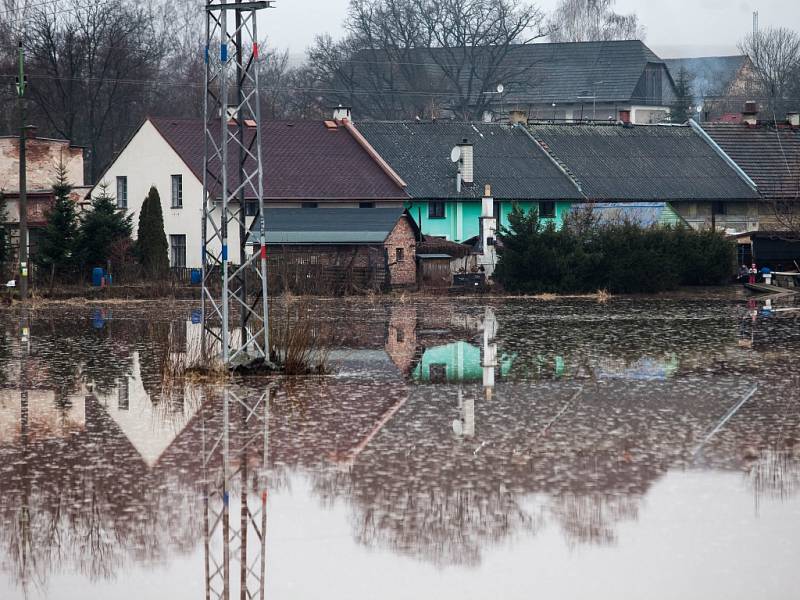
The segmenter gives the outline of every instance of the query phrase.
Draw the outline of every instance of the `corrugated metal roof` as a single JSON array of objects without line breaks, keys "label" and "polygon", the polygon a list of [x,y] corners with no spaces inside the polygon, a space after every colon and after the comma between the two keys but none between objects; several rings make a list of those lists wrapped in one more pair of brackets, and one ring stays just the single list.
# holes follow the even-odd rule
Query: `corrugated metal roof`
[{"label": "corrugated metal roof", "polygon": [[[491,184],[493,196],[499,200],[582,199],[581,194],[575,186],[521,129],[506,125],[449,121],[413,122],[365,122],[357,124],[358,129],[375,149],[407,183],[407,191],[414,199],[478,199],[482,196],[485,184]],[[461,194],[456,191],[457,166],[449,159],[452,148],[465,138],[473,144],[474,166],[474,185],[462,185]]]},{"label": "corrugated metal roof", "polygon": [[663,201],[684,200],[743,200],[758,199],[759,195],[722,159],[712,147],[688,126],[604,125],[536,124],[529,127],[533,135],[556,159],[567,167],[575,179],[580,182],[583,191],[591,200]]},{"label": "corrugated metal roof", "polygon": [[[398,221],[404,214],[404,209],[399,208],[307,208],[269,208],[265,209],[265,219],[267,231],[267,244],[382,244],[394,228]],[[248,243],[256,242],[251,234],[258,223],[254,223]]]},{"label": "corrugated metal roof", "polygon": [[778,128],[765,125],[751,126],[746,124],[712,123],[702,123],[702,127],[715,142],[754,180],[763,196],[768,199],[800,199],[800,129]]},{"label": "corrugated metal roof", "polygon": [[601,224],[612,224],[626,221],[646,227],[657,225],[675,225],[685,221],[665,202],[639,202],[637,203],[595,203],[591,205],[593,211],[599,218]]},{"label": "corrugated metal roof", "polygon": [[[408,198],[403,189],[394,182],[343,127],[330,129],[321,121],[263,121],[262,152],[264,164],[264,191],[266,199],[329,200],[404,200]],[[197,177],[202,181],[204,143],[203,121],[196,119],[149,118],[151,122]],[[235,161],[231,161],[228,184],[236,187],[238,180]],[[249,144],[254,130],[247,128],[245,144]],[[254,196],[248,188],[248,197]],[[230,152],[237,152],[232,146]]]}]

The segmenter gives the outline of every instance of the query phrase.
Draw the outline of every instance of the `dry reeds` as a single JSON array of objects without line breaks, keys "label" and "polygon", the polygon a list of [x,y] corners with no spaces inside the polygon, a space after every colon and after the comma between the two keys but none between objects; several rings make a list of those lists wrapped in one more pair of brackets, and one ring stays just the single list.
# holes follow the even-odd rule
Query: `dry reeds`
[{"label": "dry reeds", "polygon": [[296,300],[287,297],[281,311],[272,311],[270,323],[270,358],[280,369],[284,375],[294,375],[321,374],[326,371],[328,354],[326,344],[329,340],[328,328],[314,317],[310,302],[306,299]]}]

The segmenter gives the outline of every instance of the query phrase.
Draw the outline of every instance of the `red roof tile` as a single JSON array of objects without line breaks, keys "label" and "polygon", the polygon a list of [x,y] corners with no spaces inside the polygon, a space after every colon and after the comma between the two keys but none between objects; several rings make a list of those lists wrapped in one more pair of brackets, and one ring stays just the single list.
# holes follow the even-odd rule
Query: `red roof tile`
[{"label": "red roof tile", "polygon": [[[406,200],[409,196],[378,165],[343,126],[332,130],[321,121],[264,121],[262,132],[262,152],[264,167],[264,186],[265,200]],[[203,121],[195,119],[150,118],[151,122],[197,177],[202,181],[203,169]],[[239,181],[234,168],[230,168],[228,176],[231,183]],[[237,147],[230,144],[229,153],[238,153]],[[254,195],[248,190],[247,197]]]}]

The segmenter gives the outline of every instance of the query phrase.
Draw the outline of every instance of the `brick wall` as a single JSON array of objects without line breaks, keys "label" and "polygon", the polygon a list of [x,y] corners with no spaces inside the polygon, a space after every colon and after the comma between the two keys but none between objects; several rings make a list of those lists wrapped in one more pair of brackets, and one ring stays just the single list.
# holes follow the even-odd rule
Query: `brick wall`
[{"label": "brick wall", "polygon": [[[68,142],[61,140],[54,140],[39,138],[27,139],[26,151],[27,173],[27,187],[28,191],[39,190],[49,190],[52,186],[56,173],[56,168],[61,160],[65,165],[69,182],[75,186],[82,186],[84,182],[83,163],[83,152],[81,148],[70,147]],[[2,137],[0,141],[0,189],[15,193],[19,188],[19,140],[15,137]]]},{"label": "brick wall", "polygon": [[[390,282],[392,286],[412,286],[416,284],[416,243],[414,231],[407,216],[403,216],[384,242],[384,246],[388,254],[389,262]],[[402,258],[398,260],[398,249],[402,250]]]},{"label": "brick wall", "polygon": [[403,375],[409,375],[412,366],[417,344],[417,337],[416,333],[417,323],[416,306],[392,306],[385,345],[385,351]]}]

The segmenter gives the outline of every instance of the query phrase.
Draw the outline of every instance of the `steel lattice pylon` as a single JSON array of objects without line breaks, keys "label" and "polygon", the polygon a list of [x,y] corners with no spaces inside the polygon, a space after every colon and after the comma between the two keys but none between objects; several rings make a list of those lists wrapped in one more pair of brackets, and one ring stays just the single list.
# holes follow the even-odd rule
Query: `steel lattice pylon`
[{"label": "steel lattice pylon", "polygon": [[[273,6],[270,1],[251,2],[210,0],[206,7],[206,24],[204,126],[203,220],[202,224],[203,254],[202,290],[203,348],[204,360],[218,358],[227,366],[269,356],[269,341],[262,149],[262,127],[260,115],[257,22],[257,11]],[[250,230],[261,251],[247,255],[246,243]],[[230,233],[234,234],[239,252],[236,258],[230,256]],[[238,327],[230,326],[238,314]]]},{"label": "steel lattice pylon", "polygon": [[232,596],[247,600],[254,598],[264,599],[266,576],[267,476],[268,460],[268,422],[271,387],[258,397],[240,396],[226,388],[223,392],[221,412],[213,411],[208,419],[203,419],[204,545],[207,600],[229,600]]}]

